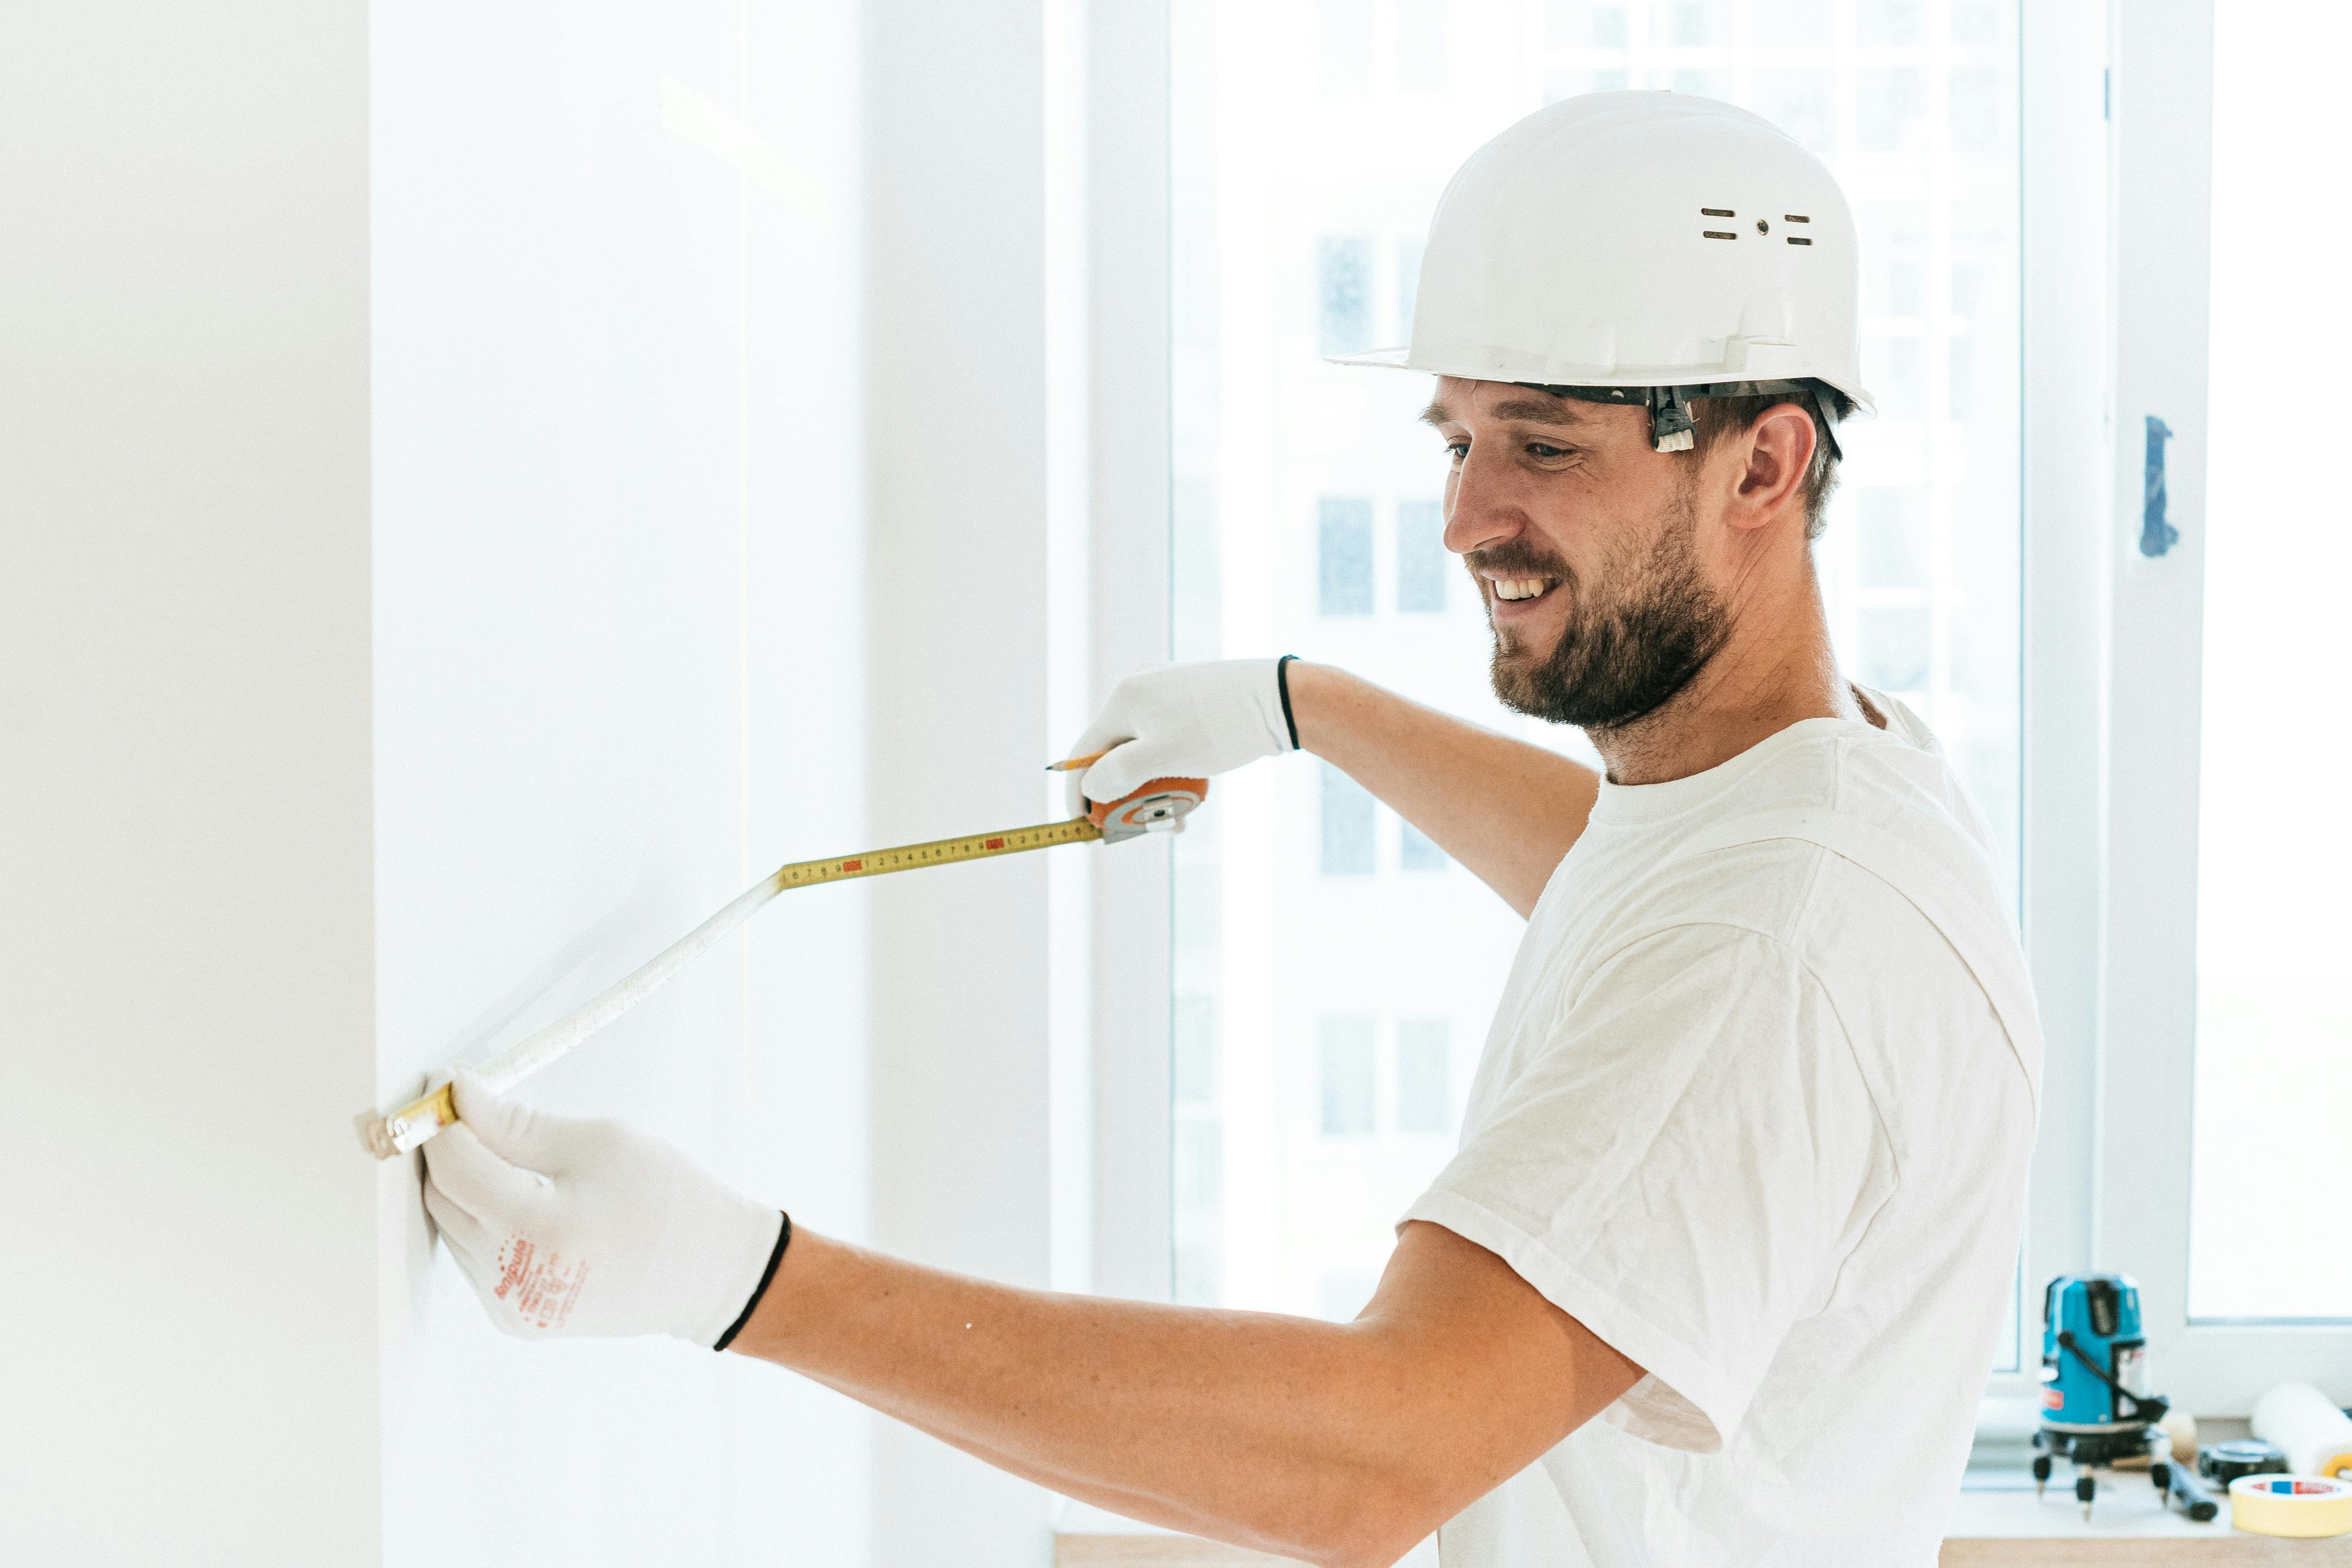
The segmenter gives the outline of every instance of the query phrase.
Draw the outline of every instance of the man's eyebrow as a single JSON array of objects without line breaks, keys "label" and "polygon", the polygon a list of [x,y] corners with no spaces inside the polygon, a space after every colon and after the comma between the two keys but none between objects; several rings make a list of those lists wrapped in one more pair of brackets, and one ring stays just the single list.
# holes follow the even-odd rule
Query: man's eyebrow
[{"label": "man's eyebrow", "polygon": [[[1586,423],[1588,416],[1572,400],[1530,399],[1511,399],[1495,405],[1489,412],[1491,418],[1530,423],[1566,426]],[[1460,422],[1453,411],[1440,401],[1433,401],[1420,414],[1421,422],[1433,425]]]}]

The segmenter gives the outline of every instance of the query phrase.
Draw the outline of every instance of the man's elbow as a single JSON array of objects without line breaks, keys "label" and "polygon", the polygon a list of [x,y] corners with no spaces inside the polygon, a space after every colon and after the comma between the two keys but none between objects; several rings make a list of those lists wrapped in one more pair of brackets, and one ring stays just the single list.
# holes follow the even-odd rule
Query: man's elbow
[{"label": "man's elbow", "polygon": [[1390,1568],[1437,1529],[1450,1514],[1432,1487],[1418,1481],[1391,1480],[1360,1489],[1334,1517],[1331,1525],[1313,1545],[1307,1560],[1320,1568]]}]

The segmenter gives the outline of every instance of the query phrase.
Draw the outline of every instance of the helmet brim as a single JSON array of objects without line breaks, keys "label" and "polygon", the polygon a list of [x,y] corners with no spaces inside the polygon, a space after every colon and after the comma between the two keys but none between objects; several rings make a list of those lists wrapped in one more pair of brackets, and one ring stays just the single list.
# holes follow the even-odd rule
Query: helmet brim
[{"label": "helmet brim", "polygon": [[1409,362],[1411,350],[1409,345],[1377,349],[1352,355],[1323,355],[1324,362],[1341,366],[1367,366],[1379,368],[1415,369]]},{"label": "helmet brim", "polygon": [[[1452,375],[1469,380],[1496,380],[1496,375],[1469,369],[1453,369],[1440,365],[1413,363],[1410,345],[1379,348],[1356,354],[1321,356],[1325,363],[1344,367],[1415,370],[1436,375]],[[1678,375],[1645,370],[1591,379],[1570,378],[1556,384],[1587,385],[1601,387],[1696,386],[1734,379],[1722,370],[1710,368]],[[1865,390],[1843,379],[1801,371],[1793,375],[1778,379],[1819,381],[1833,388],[1853,402],[1852,417],[1868,419],[1876,417],[1876,400]]]}]

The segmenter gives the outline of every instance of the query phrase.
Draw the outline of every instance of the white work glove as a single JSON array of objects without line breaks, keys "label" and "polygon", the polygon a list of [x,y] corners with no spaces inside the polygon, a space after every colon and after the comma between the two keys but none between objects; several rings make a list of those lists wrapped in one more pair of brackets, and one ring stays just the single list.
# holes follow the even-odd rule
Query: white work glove
[{"label": "white work glove", "polygon": [[1072,815],[1085,814],[1088,801],[1115,802],[1157,777],[1203,778],[1297,748],[1293,726],[1285,710],[1281,659],[1253,659],[1150,666],[1119,681],[1104,707],[1068,754],[1076,758],[1108,751],[1093,767],[1071,776],[1069,795]]},{"label": "white work glove", "polygon": [[492,1093],[475,1074],[460,1071],[454,1087],[460,1120],[424,1145],[427,1172],[425,1205],[497,1327],[516,1337],[617,1336],[665,1333],[722,1350],[772,1275],[790,1234],[786,1217],[731,1192],[674,1147],[612,1121],[567,1118],[532,1110]]}]

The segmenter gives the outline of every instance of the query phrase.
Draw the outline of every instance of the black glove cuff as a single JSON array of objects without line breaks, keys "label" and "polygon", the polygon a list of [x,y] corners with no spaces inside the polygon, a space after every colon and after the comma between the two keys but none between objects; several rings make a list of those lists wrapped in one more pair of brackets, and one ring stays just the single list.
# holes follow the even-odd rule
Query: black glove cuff
[{"label": "black glove cuff", "polygon": [[792,1234],[792,1225],[789,1214],[780,1210],[782,1222],[778,1237],[762,1274],[740,1313],[713,1344],[713,1352],[724,1352],[749,1321],[775,1274]]},{"label": "black glove cuff", "polygon": [[1292,750],[1301,749],[1287,684],[1286,670],[1287,664],[1297,659],[1297,655],[1285,654],[1277,660],[1277,679],[1281,706]]}]

